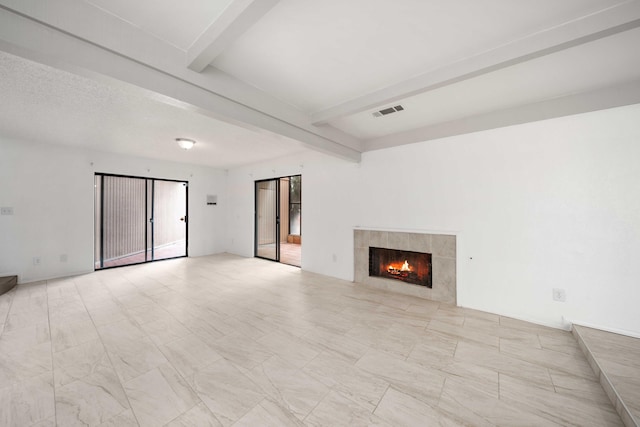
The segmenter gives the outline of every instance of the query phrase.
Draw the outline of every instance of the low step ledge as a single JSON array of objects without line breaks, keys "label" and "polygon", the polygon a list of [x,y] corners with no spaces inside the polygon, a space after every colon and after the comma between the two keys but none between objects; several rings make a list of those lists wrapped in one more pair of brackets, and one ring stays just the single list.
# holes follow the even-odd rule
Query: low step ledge
[{"label": "low step ledge", "polygon": [[[599,358],[591,349],[585,338],[585,330],[592,329],[578,324],[572,324],[572,333],[576,339],[580,348],[586,357],[589,364],[594,372],[605,392],[608,396],[621,419],[625,427],[640,427],[630,408],[626,404],[624,399],[616,388],[616,385],[605,371],[598,360]],[[609,334],[616,335],[614,332]]]},{"label": "low step ledge", "polygon": [[15,276],[10,276],[0,277],[0,295],[1,295],[8,292],[12,289],[17,285],[17,276],[13,275]]}]

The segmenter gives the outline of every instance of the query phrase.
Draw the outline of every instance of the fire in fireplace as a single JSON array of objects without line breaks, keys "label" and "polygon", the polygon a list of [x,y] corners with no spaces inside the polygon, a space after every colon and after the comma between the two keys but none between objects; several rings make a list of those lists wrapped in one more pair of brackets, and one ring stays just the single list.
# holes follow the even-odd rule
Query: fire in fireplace
[{"label": "fire in fireplace", "polygon": [[432,269],[431,254],[418,252],[373,247],[369,247],[369,275],[374,276],[399,280],[404,282],[432,288]]}]

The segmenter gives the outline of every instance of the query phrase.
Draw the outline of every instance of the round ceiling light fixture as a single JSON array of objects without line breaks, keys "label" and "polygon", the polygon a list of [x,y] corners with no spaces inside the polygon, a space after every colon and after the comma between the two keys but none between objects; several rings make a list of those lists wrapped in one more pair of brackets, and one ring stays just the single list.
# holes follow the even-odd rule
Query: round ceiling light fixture
[{"label": "round ceiling light fixture", "polygon": [[189,150],[190,149],[195,145],[196,141],[190,139],[182,138],[176,138],[176,141],[180,147],[181,148],[185,150]]}]

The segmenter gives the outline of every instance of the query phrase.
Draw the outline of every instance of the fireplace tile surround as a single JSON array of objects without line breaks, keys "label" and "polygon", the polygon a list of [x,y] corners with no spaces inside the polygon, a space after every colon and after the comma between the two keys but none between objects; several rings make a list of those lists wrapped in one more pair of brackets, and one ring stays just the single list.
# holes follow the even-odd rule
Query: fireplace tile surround
[{"label": "fireplace tile surround", "polygon": [[[456,304],[456,236],[447,234],[436,234],[363,229],[354,229],[354,281],[376,288],[446,303]],[[432,253],[432,270],[433,288],[429,288],[397,281],[396,280],[369,276],[369,247],[378,247],[401,250]]]}]

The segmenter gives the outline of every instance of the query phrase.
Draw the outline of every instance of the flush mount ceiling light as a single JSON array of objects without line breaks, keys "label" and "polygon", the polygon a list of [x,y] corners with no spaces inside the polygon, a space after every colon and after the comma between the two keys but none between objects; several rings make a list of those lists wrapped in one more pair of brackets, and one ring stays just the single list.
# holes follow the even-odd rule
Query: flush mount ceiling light
[{"label": "flush mount ceiling light", "polygon": [[176,141],[180,147],[181,148],[185,150],[188,150],[192,148],[196,142],[194,140],[183,138],[176,138]]}]

